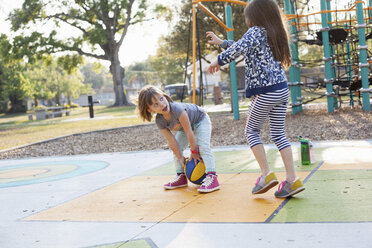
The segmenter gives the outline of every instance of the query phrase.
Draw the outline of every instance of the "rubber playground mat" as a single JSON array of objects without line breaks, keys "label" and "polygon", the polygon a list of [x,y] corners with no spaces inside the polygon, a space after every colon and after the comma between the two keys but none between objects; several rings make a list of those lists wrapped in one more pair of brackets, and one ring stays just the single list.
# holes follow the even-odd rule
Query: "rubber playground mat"
[{"label": "rubber playground mat", "polygon": [[[372,222],[372,154],[369,147],[349,147],[331,146],[315,148],[315,156],[317,161],[311,165],[301,166],[299,159],[299,149],[294,148],[295,163],[298,176],[304,181],[306,189],[295,197],[286,199],[278,199],[274,197],[274,190],[255,196],[251,194],[251,189],[260,173],[259,167],[253,156],[252,152],[248,150],[216,151],[215,154],[218,176],[221,186],[219,191],[208,194],[201,194],[197,192],[197,187],[189,182],[189,187],[175,190],[163,190],[162,185],[174,176],[173,164],[169,163],[124,180],[118,182],[65,203],[35,214],[23,219],[30,221],[44,220],[61,221],[76,221],[159,222],[216,223],[271,223],[278,222],[283,223],[298,222]],[[281,160],[279,152],[273,148],[267,150],[269,164],[280,180],[285,180],[285,172]]]}]

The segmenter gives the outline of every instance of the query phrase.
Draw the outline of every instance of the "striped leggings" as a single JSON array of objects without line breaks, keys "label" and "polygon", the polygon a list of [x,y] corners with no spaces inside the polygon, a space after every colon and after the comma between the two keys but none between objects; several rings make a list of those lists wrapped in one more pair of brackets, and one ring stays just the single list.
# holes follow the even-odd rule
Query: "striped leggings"
[{"label": "striped leggings", "polygon": [[288,87],[283,89],[279,90],[254,96],[250,107],[248,113],[245,130],[245,135],[248,143],[251,148],[256,145],[262,144],[262,142],[259,135],[263,124],[268,115],[269,118],[270,134],[271,138],[279,150],[281,150],[291,145],[290,144],[285,135],[284,125],[289,95]]}]

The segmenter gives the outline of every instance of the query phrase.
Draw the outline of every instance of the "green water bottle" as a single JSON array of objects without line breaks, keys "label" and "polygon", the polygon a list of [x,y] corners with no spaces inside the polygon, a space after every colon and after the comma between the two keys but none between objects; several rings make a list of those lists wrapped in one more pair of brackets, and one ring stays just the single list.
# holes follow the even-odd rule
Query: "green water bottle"
[{"label": "green water bottle", "polygon": [[310,151],[309,140],[307,139],[305,139],[300,136],[297,137],[299,138],[301,145],[301,157],[302,165],[309,165],[311,164],[310,159]]}]

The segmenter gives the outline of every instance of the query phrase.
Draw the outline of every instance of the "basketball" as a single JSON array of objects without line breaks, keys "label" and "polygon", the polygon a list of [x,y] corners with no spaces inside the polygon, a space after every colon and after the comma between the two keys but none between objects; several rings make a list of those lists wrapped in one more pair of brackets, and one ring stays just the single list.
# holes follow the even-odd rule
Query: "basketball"
[{"label": "basketball", "polygon": [[199,184],[198,185],[202,184],[203,179],[206,177],[205,169],[206,170],[204,163],[202,162],[204,161],[197,161],[197,164],[195,165],[194,159],[187,159],[185,164],[184,169],[185,174],[189,181],[195,184]]}]

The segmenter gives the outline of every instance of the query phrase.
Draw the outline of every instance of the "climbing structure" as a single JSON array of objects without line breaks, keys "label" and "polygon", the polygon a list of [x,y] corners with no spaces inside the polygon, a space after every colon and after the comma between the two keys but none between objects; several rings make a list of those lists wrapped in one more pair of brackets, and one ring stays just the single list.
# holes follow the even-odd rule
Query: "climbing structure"
[{"label": "climbing structure", "polygon": [[[363,8],[364,1],[349,2],[343,9],[337,9],[341,5],[335,1],[335,10],[331,10],[331,1],[327,0],[320,0],[320,11],[311,13],[309,5],[307,5],[307,14],[298,13],[298,5],[305,4],[294,0],[285,0],[284,7],[290,27],[291,39],[292,65],[289,70],[289,85],[291,92],[291,97],[292,113],[295,114],[301,111],[304,103],[304,97],[301,96],[301,91],[304,87],[304,83],[301,80],[300,70],[303,65],[310,66],[324,66],[324,80],[318,84],[326,88],[325,96],[327,97],[328,112],[333,112],[338,105],[338,99],[340,99],[340,89],[349,89],[348,94],[350,98],[350,106],[354,106],[353,96],[357,95],[362,98],[363,110],[370,111],[369,65],[371,61],[368,56],[372,54],[369,52],[366,40],[372,38],[372,33],[370,27],[365,24],[371,22],[372,0],[369,1],[369,7]],[[309,45],[319,45],[323,46],[323,58],[306,61],[300,61],[298,47],[300,42],[304,42]],[[368,34],[366,37],[366,30]]]}]

